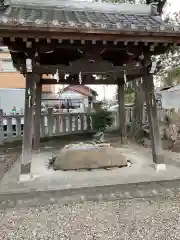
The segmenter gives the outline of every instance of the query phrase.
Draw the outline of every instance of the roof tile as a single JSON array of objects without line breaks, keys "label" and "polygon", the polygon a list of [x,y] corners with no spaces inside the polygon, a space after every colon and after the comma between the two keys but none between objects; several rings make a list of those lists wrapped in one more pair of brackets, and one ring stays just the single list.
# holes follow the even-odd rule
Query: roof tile
[{"label": "roof tile", "polygon": [[87,28],[104,29],[108,29],[112,31],[120,29],[131,31],[150,31],[155,32],[159,31],[166,32],[178,31],[176,26],[175,29],[170,26],[165,24],[160,18],[156,17],[146,14],[123,14],[119,12],[114,13],[110,12],[98,12],[88,11],[64,10],[52,8],[33,8],[33,6],[24,6],[21,8],[16,6],[12,6],[11,9],[7,9],[5,13],[1,15],[0,20],[0,25],[3,24],[29,26],[36,27],[40,26],[47,27],[72,28]]}]

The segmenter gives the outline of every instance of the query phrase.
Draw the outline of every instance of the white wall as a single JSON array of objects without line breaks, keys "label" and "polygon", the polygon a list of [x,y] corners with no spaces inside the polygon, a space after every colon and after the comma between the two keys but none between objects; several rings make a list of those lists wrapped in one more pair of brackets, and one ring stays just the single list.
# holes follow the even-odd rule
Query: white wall
[{"label": "white wall", "polygon": [[[62,93],[60,96],[61,99],[74,99],[83,100],[83,104],[80,108],[82,111],[82,107],[84,109],[83,105],[84,105],[86,109],[88,106],[88,97],[84,95],[83,95],[80,93],[75,92],[71,90],[69,90],[67,91]],[[76,111],[78,111],[77,109]]]},{"label": "white wall", "polygon": [[14,106],[16,107],[16,111],[19,112],[21,108],[24,109],[25,95],[25,90],[23,89],[2,89],[4,88],[0,89],[0,108],[4,110],[2,111],[6,113],[11,113]]},{"label": "white wall", "polygon": [[65,98],[70,99],[84,99],[84,96],[82,94],[69,90],[67,91],[66,91],[61,94],[60,93],[60,98],[64,98],[67,99]]}]

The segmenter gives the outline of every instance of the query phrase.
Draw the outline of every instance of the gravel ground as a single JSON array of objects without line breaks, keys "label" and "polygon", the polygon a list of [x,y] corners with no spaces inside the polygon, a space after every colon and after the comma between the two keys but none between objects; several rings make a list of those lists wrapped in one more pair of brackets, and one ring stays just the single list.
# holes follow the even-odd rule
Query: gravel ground
[{"label": "gravel ground", "polygon": [[116,240],[141,240],[139,239],[148,240],[152,239],[161,240],[180,239],[180,194],[175,196],[167,198],[159,197],[140,199],[123,200],[95,202],[89,202],[69,204],[62,204],[60,201],[55,204],[48,204],[28,207],[26,206],[18,206],[13,209],[9,208],[0,211],[0,239],[6,240],[37,239],[41,239],[80,240],[91,240],[95,239],[106,240],[111,239]]},{"label": "gravel ground", "polygon": [[[171,197],[156,196],[152,197],[127,199],[110,201],[89,201],[82,203],[72,203],[66,204],[57,197],[54,203],[39,199],[39,204],[27,204],[27,199],[25,205],[25,200],[21,201],[21,204],[16,204],[12,207],[9,205],[5,207],[0,201],[0,240],[33,240],[37,239],[42,240],[97,240],[142,240],[180,240],[180,193],[176,191],[176,194],[171,194]],[[175,160],[179,167],[180,158],[180,154],[165,151],[166,157]],[[151,150],[147,149],[145,150],[148,152]]]},{"label": "gravel ground", "polygon": [[19,149],[7,150],[4,152],[0,149],[0,180],[8,170],[11,169],[16,161],[19,157],[20,155],[20,151]]}]

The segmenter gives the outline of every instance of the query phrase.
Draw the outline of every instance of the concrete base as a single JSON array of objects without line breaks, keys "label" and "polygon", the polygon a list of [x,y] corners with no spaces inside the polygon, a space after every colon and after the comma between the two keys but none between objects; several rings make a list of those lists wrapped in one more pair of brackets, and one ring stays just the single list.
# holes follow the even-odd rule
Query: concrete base
[{"label": "concrete base", "polygon": [[33,180],[33,176],[31,172],[30,174],[20,174],[19,178],[19,182],[25,182],[32,181]]},{"label": "concrete base", "polygon": [[[119,148],[120,153],[124,155],[129,160],[133,163],[131,167],[118,168],[110,170],[101,170],[95,169],[91,171],[64,171],[56,171],[47,168],[46,164],[49,158],[54,154],[55,154],[60,150],[56,148],[51,151],[43,151],[39,154],[33,154],[32,158],[31,171],[27,172],[19,177],[19,171],[21,167],[21,161],[16,161],[11,170],[6,173],[0,182],[0,194],[4,193],[27,192],[31,191],[32,189],[36,191],[44,191],[65,189],[72,188],[82,188],[100,186],[105,186],[123,184],[129,184],[141,182],[162,181],[166,181],[180,179],[180,166],[176,163],[180,161],[180,154],[164,151],[166,165],[162,162],[155,165],[152,161],[151,151],[138,145],[129,143],[129,145]],[[28,174],[31,172],[32,175]]]},{"label": "concrete base", "polygon": [[164,171],[167,169],[165,164],[155,164],[155,169],[157,172]]}]

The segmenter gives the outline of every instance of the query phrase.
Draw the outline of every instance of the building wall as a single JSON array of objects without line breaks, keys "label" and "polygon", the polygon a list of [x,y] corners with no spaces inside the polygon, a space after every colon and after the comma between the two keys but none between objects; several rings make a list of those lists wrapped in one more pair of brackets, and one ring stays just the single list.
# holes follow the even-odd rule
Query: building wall
[{"label": "building wall", "polygon": [[87,96],[85,96],[79,93],[72,90],[67,90],[65,91],[60,95],[63,100],[63,98],[68,99],[83,99]]},{"label": "building wall", "polygon": [[[0,88],[14,88],[19,89],[17,88],[24,89],[25,87],[25,79],[23,75],[16,71],[16,69],[14,69],[12,65],[11,56],[9,52],[0,52]],[[44,92],[55,92],[55,85],[43,85],[42,90]],[[50,78],[50,76],[44,75],[43,78]]]},{"label": "building wall", "polygon": [[0,52],[0,58],[4,58],[11,59],[11,56],[9,52]]},{"label": "building wall", "polygon": [[[16,89],[4,88],[6,89],[0,88],[0,109],[3,109],[3,112],[6,113],[12,113],[13,106],[14,107],[16,107],[16,111],[19,112],[21,112],[21,109],[24,109],[25,94],[25,90],[23,89]],[[13,99],[12,97],[13,95]]]}]

